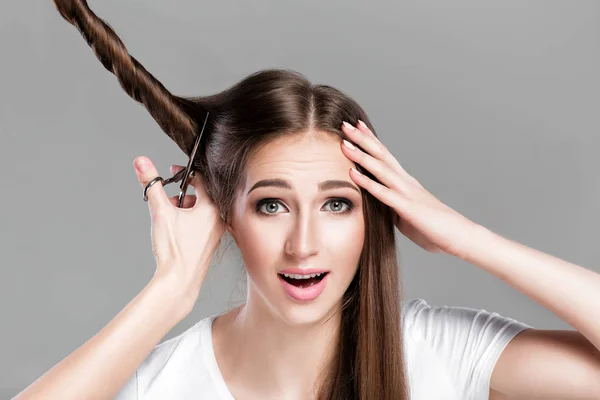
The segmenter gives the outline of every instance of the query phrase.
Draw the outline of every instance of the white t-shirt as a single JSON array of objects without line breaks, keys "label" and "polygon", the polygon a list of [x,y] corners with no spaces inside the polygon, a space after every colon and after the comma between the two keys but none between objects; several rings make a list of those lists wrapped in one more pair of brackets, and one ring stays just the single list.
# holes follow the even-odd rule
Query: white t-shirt
[{"label": "white t-shirt", "polygon": [[[411,400],[479,400],[488,399],[491,373],[498,358],[505,347],[516,334],[531,326],[496,313],[464,307],[430,306],[422,299],[417,298],[403,303],[403,337]],[[216,315],[202,319],[183,333],[156,346],[116,397],[116,400],[214,399],[219,400],[235,400],[226,385],[217,364],[212,343],[211,324]]]}]

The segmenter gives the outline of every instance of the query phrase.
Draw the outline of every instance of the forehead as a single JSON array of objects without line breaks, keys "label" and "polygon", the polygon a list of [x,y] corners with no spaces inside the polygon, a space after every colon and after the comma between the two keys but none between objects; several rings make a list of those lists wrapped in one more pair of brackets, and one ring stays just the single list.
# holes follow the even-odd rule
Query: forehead
[{"label": "forehead", "polygon": [[255,181],[259,179],[278,177],[284,177],[288,179],[319,181],[325,178],[331,178],[351,180],[347,171],[356,164],[346,157],[340,148],[341,138],[333,134],[297,134],[276,139],[268,143],[250,158],[246,167],[246,182],[251,185]]}]

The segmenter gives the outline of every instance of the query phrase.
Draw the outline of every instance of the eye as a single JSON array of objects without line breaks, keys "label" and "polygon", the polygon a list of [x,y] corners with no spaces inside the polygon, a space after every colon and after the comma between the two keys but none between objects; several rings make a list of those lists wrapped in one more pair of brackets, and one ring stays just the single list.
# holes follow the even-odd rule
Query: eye
[{"label": "eye", "polygon": [[344,204],[347,208],[342,211],[331,211],[337,214],[342,214],[348,212],[350,212],[353,208],[353,204],[350,200],[342,199],[331,199],[325,204],[329,204],[336,210],[340,210],[338,209],[343,208]]},{"label": "eye", "polygon": [[[277,210],[280,204],[282,207],[283,205],[280,200],[272,198],[267,198],[259,200],[256,204],[255,211],[258,213],[266,215],[272,215],[277,214]],[[354,207],[353,203],[350,200],[342,198],[334,198],[327,201],[325,205],[331,205],[334,210],[330,211],[335,214],[342,214],[349,213]],[[267,211],[266,212],[262,210],[262,205],[267,205]],[[345,205],[346,209],[342,211],[337,211]]]}]

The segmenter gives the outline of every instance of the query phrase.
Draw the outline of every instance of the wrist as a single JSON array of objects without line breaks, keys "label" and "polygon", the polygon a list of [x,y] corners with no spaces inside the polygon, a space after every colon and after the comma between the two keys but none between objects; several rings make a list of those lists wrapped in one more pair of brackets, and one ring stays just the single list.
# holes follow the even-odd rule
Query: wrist
[{"label": "wrist", "polygon": [[148,290],[160,297],[161,303],[165,305],[169,308],[169,312],[176,318],[178,322],[184,319],[192,310],[199,293],[195,296],[191,294],[187,291],[182,289],[181,285],[177,284],[174,280],[166,276],[155,275],[147,285]]},{"label": "wrist", "polygon": [[474,263],[474,260],[478,257],[478,253],[483,249],[485,250],[490,237],[494,235],[494,233],[483,225],[474,224],[471,229],[469,233],[469,237],[468,244],[462,254],[460,258],[470,263]]}]

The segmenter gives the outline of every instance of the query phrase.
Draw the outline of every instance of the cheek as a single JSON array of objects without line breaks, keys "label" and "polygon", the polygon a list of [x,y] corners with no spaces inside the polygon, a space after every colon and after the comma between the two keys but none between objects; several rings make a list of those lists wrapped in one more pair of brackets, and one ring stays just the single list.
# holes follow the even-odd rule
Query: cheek
[{"label": "cheek", "polygon": [[261,271],[256,271],[257,268],[273,268],[273,263],[280,260],[284,245],[283,236],[283,232],[277,232],[284,228],[279,224],[264,222],[255,216],[243,216],[236,228],[235,240],[249,274],[254,275]]},{"label": "cheek", "polygon": [[324,242],[331,253],[333,257],[333,261],[332,270],[341,267],[347,268],[343,272],[348,272],[352,277],[356,270],[357,266],[364,242],[364,223],[361,217],[355,219],[349,220],[347,224],[341,224],[335,228],[332,232],[323,238]]},{"label": "cheek", "polygon": [[[279,261],[286,257],[283,250],[286,245],[285,240],[290,234],[288,224],[283,221],[273,221],[264,219],[278,217],[262,217],[245,215],[239,220],[235,239],[249,273],[255,273],[256,267],[269,268],[276,268]],[[318,243],[314,243],[318,248],[319,254],[317,262],[324,263],[323,267],[335,270],[341,267],[347,268],[349,274],[355,272],[364,242],[364,223],[362,214],[357,213],[352,217],[324,218],[317,227],[319,239]]]},{"label": "cheek", "polygon": [[363,242],[364,230],[364,224],[362,220],[362,216],[352,216],[354,217],[336,218],[325,219],[319,227],[319,235],[320,235],[323,247],[336,246],[346,247],[352,244],[361,243]]}]

